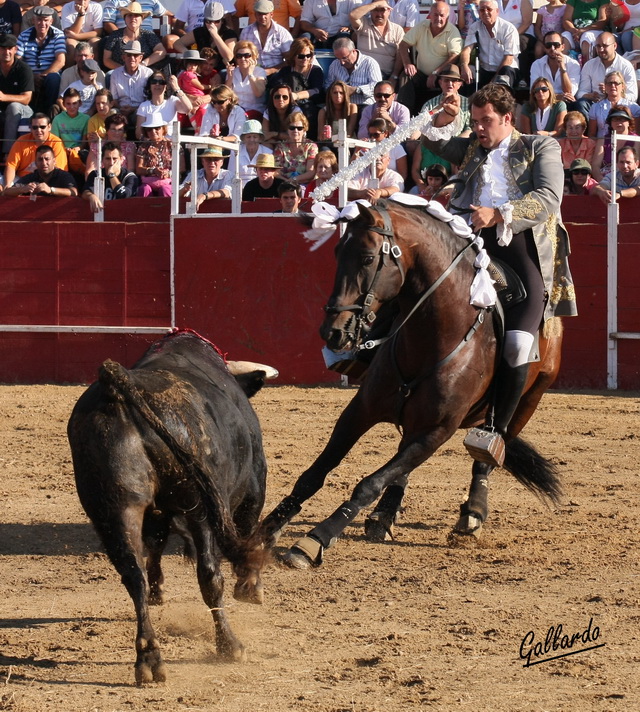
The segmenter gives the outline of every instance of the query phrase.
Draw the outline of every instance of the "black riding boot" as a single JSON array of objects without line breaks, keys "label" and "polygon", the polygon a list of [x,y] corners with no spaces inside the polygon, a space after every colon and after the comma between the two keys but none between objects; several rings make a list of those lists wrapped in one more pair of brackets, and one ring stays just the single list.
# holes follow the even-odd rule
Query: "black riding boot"
[{"label": "black riding boot", "polygon": [[493,414],[493,419],[489,415],[488,422],[481,428],[474,428],[467,434],[464,443],[474,460],[495,466],[502,466],[505,454],[505,448],[504,437],[518,405],[524,390],[529,370],[530,364],[528,363],[512,368],[506,361],[502,360],[495,378],[495,388]]}]

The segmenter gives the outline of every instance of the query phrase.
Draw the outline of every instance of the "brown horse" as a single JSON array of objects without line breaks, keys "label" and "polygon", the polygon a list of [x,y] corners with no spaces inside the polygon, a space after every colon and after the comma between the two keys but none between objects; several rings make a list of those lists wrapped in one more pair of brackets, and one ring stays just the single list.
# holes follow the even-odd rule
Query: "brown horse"
[{"label": "brown horse", "polygon": [[[320,333],[331,350],[358,349],[380,309],[394,301],[399,312],[391,332],[375,355],[360,389],[341,415],[324,450],[310,468],[301,475],[291,492],[262,523],[264,540],[273,545],[288,522],[300,511],[302,504],[321,488],[326,478],[364,433],[379,422],[392,422],[402,433],[397,455],[357,485],[349,501],[297,543],[286,556],[289,564],[299,567],[321,564],[323,550],[329,547],[364,507],[370,506],[384,492],[366,527],[370,538],[381,540],[391,533],[410,473],[427,459],[459,429],[481,424],[490,401],[490,387],[499,357],[500,325],[490,311],[470,305],[470,286],[476,273],[474,244],[422,210],[390,202],[379,208],[360,207],[360,215],[348,228],[337,248],[337,274]],[[530,490],[556,501],[561,491],[554,467],[532,447],[517,437],[559,371],[562,338],[559,318],[552,321],[558,327],[553,335],[540,334],[540,361],[531,365],[528,385],[508,429],[505,468]],[[461,515],[453,531],[460,535],[477,534],[488,515],[488,478],[493,466],[474,461],[469,497],[461,506]]]}]

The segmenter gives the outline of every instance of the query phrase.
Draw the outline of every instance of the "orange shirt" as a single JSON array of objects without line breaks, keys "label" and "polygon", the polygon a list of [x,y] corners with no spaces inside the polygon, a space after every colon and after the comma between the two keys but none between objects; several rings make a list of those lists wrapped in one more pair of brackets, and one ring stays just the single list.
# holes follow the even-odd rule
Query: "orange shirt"
[{"label": "orange shirt", "polygon": [[583,137],[576,151],[570,139],[566,138],[559,139],[559,143],[561,148],[561,152],[563,168],[568,170],[572,162],[576,159],[581,158],[587,160],[591,165],[596,145],[595,140],[585,137]]},{"label": "orange shirt", "polygon": [[[302,9],[299,0],[274,0],[274,5],[273,20],[287,30],[290,29],[289,17],[296,19],[300,17]],[[255,14],[253,8],[256,0],[236,0],[235,5],[236,11],[235,15],[238,17],[248,17],[250,25],[256,21]]]},{"label": "orange shirt", "polygon": [[[6,165],[14,168],[16,173],[16,177],[21,177],[35,170],[35,164],[36,150],[38,146],[33,138],[32,134],[29,133],[17,139],[12,146],[6,160]],[[52,148],[55,158],[55,166],[63,170],[67,170],[68,166],[67,156],[64,145],[61,139],[53,134],[50,134],[49,139],[43,143]]]}]

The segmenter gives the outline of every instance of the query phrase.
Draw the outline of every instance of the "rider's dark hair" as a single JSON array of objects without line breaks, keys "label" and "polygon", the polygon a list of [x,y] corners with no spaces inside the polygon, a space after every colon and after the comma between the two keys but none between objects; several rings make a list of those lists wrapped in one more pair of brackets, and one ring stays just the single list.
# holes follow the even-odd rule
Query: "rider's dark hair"
[{"label": "rider's dark hair", "polygon": [[509,89],[500,84],[490,83],[475,93],[470,101],[471,106],[483,107],[490,103],[497,113],[503,116],[509,113],[515,113],[515,100]]}]

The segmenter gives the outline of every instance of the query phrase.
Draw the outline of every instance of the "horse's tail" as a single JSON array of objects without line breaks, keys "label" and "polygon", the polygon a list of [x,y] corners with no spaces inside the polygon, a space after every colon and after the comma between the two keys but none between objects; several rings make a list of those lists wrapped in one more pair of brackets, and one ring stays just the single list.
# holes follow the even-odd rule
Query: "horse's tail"
[{"label": "horse's tail", "polygon": [[216,540],[223,554],[231,563],[235,569],[252,565],[262,568],[265,558],[257,533],[243,539],[239,535],[228,507],[218,488],[214,478],[195,454],[180,443],[150,406],[143,394],[137,387],[128,370],[116,362],[107,359],[99,369],[99,381],[111,397],[126,404],[137,412],[166,445],[179,463],[192,478],[200,493],[202,503],[216,536]]},{"label": "horse's tail", "polygon": [[504,466],[517,480],[536,495],[549,498],[554,504],[558,504],[562,493],[561,485],[556,466],[542,455],[531,445],[521,438],[516,438],[507,442]]}]

